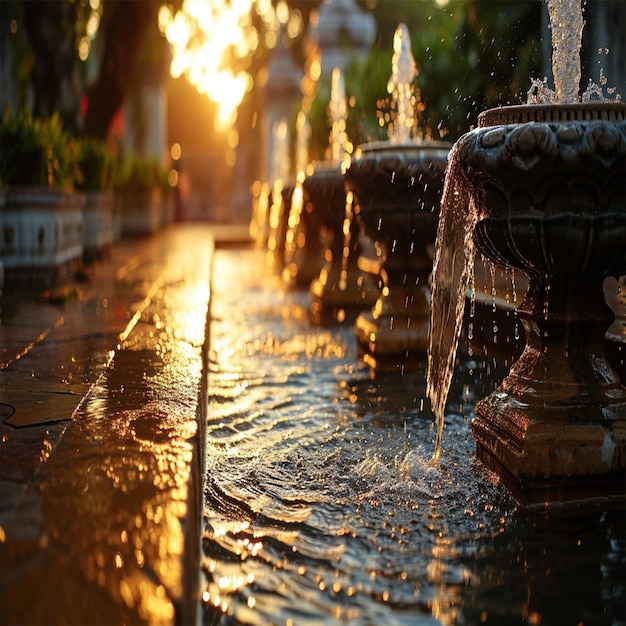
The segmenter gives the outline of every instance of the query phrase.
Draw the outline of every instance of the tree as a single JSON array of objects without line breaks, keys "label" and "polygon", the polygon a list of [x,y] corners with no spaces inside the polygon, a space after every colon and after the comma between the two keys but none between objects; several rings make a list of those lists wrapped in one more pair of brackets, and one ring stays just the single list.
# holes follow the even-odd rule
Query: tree
[{"label": "tree", "polygon": [[[128,1],[122,0],[106,0],[100,28],[101,48],[98,78],[87,88],[88,102],[84,131],[88,134],[102,139],[106,138],[111,122],[123,103],[131,87],[137,80],[142,72],[158,73],[163,64],[163,42],[160,38],[155,41],[150,35],[158,34],[157,27],[157,14],[161,3],[157,0]],[[152,43],[156,50],[145,51],[146,42]]]},{"label": "tree", "polygon": [[[77,60],[74,44],[77,16],[77,3],[61,1],[33,0],[27,3],[21,2],[14,3],[15,23],[24,26],[29,53],[25,54],[21,51],[15,50],[18,64],[17,73],[22,80],[29,78],[33,96],[33,114],[37,117],[47,118],[58,112],[65,128],[74,128],[77,121],[78,105],[78,96],[75,76]],[[22,91],[17,100],[23,109],[25,102],[20,102],[28,91],[18,84],[18,91]]]},{"label": "tree", "polygon": [[[92,10],[89,3],[82,0],[16,0],[11,3],[2,3],[3,22],[13,22],[15,26],[14,56],[19,66],[14,70],[18,77],[18,107],[24,108],[26,101],[24,83],[28,83],[32,98],[32,113],[38,117],[49,117],[57,110],[66,129],[73,134],[85,133],[99,138],[106,138],[112,120],[139,77],[161,71],[164,66],[165,44],[158,31],[157,16],[161,0],[128,1],[124,0],[102,0],[101,18],[92,53],[98,55],[98,70],[92,84],[84,85],[84,64],[79,58],[79,42],[84,35],[87,22]],[[88,96],[86,116],[83,122],[79,115],[80,96],[84,88]],[[25,41],[17,36],[25,34]]]}]

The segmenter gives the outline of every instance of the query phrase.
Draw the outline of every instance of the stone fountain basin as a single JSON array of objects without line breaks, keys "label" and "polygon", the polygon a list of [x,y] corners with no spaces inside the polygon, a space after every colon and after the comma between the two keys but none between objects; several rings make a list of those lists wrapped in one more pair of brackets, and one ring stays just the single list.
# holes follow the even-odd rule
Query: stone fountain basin
[{"label": "stone fountain basin", "polygon": [[435,242],[442,185],[450,145],[443,142],[414,141],[409,143],[397,144],[390,142],[373,142],[359,146],[345,175],[346,188],[357,196],[356,212],[369,234],[387,245],[394,245],[394,250],[410,256],[415,248],[424,247]]},{"label": "stone fountain basin", "polygon": [[474,240],[479,250],[491,257],[499,258],[506,263],[532,272],[537,271],[554,275],[571,276],[586,274],[609,276],[618,276],[626,272],[626,213],[614,212],[595,216],[582,215],[571,212],[562,215],[539,216],[526,213],[497,217],[486,217],[479,219],[474,232]]},{"label": "stone fountain basin", "polygon": [[478,214],[473,239],[481,252],[508,265],[547,276],[618,276],[626,272],[626,111],[623,103],[594,103],[575,105],[542,105],[500,108],[486,111],[479,116],[479,129],[468,136],[460,149],[460,161],[473,187]]},{"label": "stone fountain basin", "polygon": [[[416,141],[400,144],[389,142],[372,142],[359,146],[346,173],[345,178],[350,188],[361,191],[359,198],[365,207],[374,209],[378,207],[403,202],[422,193],[428,194],[430,188],[436,185],[436,181],[441,180],[444,172],[450,145],[443,142]],[[436,195],[436,189],[432,189],[432,195]],[[438,209],[438,201],[434,204]],[[430,199],[427,195],[425,200]]]}]

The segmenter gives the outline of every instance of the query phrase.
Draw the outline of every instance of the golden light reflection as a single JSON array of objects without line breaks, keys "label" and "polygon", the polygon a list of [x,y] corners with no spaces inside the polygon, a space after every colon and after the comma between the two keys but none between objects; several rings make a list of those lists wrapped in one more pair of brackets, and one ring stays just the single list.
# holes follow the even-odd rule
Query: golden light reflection
[{"label": "golden light reflection", "polygon": [[[202,602],[207,605],[211,605],[225,614],[230,612],[230,597],[234,594],[251,585],[255,582],[255,576],[252,572],[243,573],[240,567],[235,564],[225,565],[221,568],[221,574],[212,581],[208,583],[207,587],[202,593]],[[212,573],[217,570],[215,561],[209,561],[204,566],[206,570]],[[249,608],[253,608],[255,604],[255,599],[251,597],[247,600]]]},{"label": "golden light reflection", "polygon": [[452,576],[463,586],[470,585],[472,574],[468,569],[460,565],[456,566],[451,565],[457,556],[453,543],[444,531],[440,530],[435,544],[432,549],[432,559],[427,568],[429,582],[434,584],[436,590],[435,596],[430,600],[432,616],[438,620],[443,625],[456,624],[458,620],[459,591],[457,586],[450,586],[449,581]]},{"label": "golden light reflection", "polygon": [[76,50],[81,61],[86,61],[90,54],[92,47],[92,43],[95,39],[99,30],[102,13],[102,6],[100,0],[91,0],[89,3],[89,9],[85,11],[83,6],[82,14],[82,26],[78,29],[82,31],[76,39]]},{"label": "golden light reflection", "polygon": [[[170,71],[173,77],[186,76],[199,92],[205,94],[218,105],[216,127],[220,130],[230,129],[236,120],[237,109],[246,95],[253,87],[253,79],[249,70],[251,58],[256,53],[261,41],[269,51],[276,46],[280,29],[284,27],[289,38],[295,38],[303,29],[303,21],[299,10],[292,11],[284,0],[279,0],[276,6],[269,0],[184,0],[181,9],[176,12],[170,4],[163,4],[159,10],[158,19],[159,28],[171,46],[172,56]],[[253,11],[258,18],[253,20]]]}]

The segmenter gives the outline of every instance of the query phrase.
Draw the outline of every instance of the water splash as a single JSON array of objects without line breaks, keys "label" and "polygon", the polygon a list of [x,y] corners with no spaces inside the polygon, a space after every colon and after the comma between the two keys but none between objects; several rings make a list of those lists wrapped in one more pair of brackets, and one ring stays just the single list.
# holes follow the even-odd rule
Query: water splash
[{"label": "water splash", "polygon": [[411,49],[411,43],[408,28],[404,23],[400,23],[396,29],[393,41],[392,74],[387,85],[387,90],[391,95],[396,108],[395,123],[390,123],[388,127],[388,139],[393,143],[401,144],[410,141],[412,137],[412,130],[415,124],[415,109],[412,83],[418,73],[416,65]]}]

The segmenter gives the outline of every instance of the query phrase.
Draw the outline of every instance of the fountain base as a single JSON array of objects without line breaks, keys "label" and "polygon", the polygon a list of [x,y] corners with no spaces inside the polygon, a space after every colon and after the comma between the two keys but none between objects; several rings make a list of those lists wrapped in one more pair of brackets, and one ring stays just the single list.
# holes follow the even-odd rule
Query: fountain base
[{"label": "fountain base", "polygon": [[323,251],[324,263],[319,273],[311,282],[309,288],[311,321],[316,324],[353,322],[360,311],[373,306],[380,292],[375,274],[359,266],[360,255],[364,252],[359,227],[356,221],[349,217],[346,209],[347,201],[342,172],[334,165],[322,165],[317,167],[304,182],[305,194],[318,217],[320,224],[320,238],[323,243]]},{"label": "fountain base", "polygon": [[340,170],[332,165],[322,163],[315,166],[312,172],[301,181],[297,181],[291,195],[291,204],[289,213],[285,247],[285,264],[283,272],[283,278],[290,288],[308,287],[320,274],[326,262],[326,244],[322,232],[328,219],[337,220],[342,224],[345,207],[345,193]]},{"label": "fountain base", "polygon": [[368,365],[375,368],[384,367],[384,363],[392,363],[395,368],[423,366],[428,347],[428,340],[430,318],[429,295],[428,288],[416,286],[412,290],[405,285],[403,289],[387,287],[371,310],[360,314],[355,323],[355,333],[360,353]]},{"label": "fountain base", "polygon": [[592,407],[583,404],[547,407],[526,405],[502,390],[498,390],[476,405],[476,414],[470,426],[476,441],[476,457],[497,474],[521,504],[584,499],[614,495],[623,495],[626,491],[626,397],[612,405],[608,411],[605,406],[598,416],[590,417]]},{"label": "fountain base", "polygon": [[[604,351],[605,334],[614,316],[604,299],[602,285],[596,281],[596,289],[582,277],[577,278],[578,291],[573,289],[572,281],[554,277],[550,292],[552,299],[532,280],[519,314],[526,336],[526,347],[499,387],[488,397],[477,403],[471,429],[477,444],[477,457],[502,476],[504,482],[522,503],[578,499],[626,493],[626,389],[606,359]],[[545,299],[548,312],[544,314],[538,304]]]},{"label": "fountain base", "polygon": [[[604,280],[625,273],[624,166],[626,162],[625,125],[626,107],[621,103],[593,103],[570,105],[538,105],[497,109],[481,113],[478,129],[464,136],[455,149],[449,176],[454,183],[445,199],[446,219],[462,218],[465,205],[472,207],[459,232],[464,238],[470,231],[476,249],[492,262],[525,272],[529,288],[517,313],[525,331],[525,350],[497,390],[477,404],[471,429],[476,441],[478,458],[496,472],[521,503],[572,500],[626,493],[626,390],[605,355],[606,334],[616,317],[604,298]],[[454,260],[454,241],[445,251]]]},{"label": "fountain base", "polygon": [[342,264],[328,260],[317,278],[313,280],[309,288],[311,321],[316,324],[325,324],[331,322],[353,322],[362,310],[373,306],[378,296],[379,292],[374,276],[360,271],[357,265],[357,261],[352,254],[348,259],[347,267],[343,268]]}]

